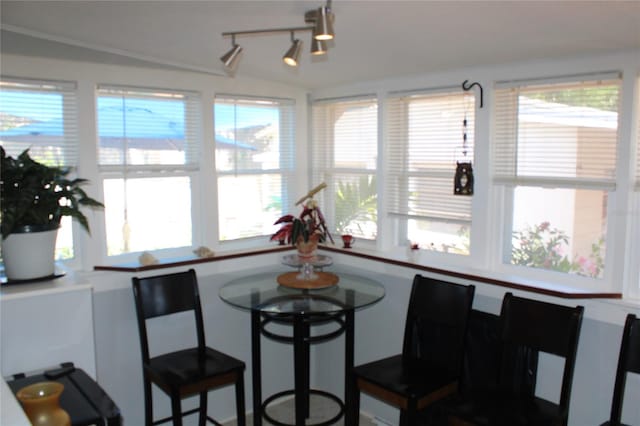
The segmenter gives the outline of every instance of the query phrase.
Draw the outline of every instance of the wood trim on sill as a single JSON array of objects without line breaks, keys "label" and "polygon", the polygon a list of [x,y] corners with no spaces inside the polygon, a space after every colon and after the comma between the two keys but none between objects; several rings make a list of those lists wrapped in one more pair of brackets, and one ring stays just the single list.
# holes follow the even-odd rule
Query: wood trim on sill
[{"label": "wood trim on sill", "polygon": [[534,293],[568,299],[622,299],[622,293],[596,292],[583,290],[567,291],[550,289],[538,287],[506,281],[470,274],[452,271],[424,265],[417,264],[406,261],[396,260],[335,247],[327,246],[319,246],[323,250],[339,253],[370,260],[429,272],[451,277],[459,278],[512,289],[526,291]]},{"label": "wood trim on sill", "polygon": [[[397,260],[335,247],[322,245],[320,249],[383,263],[434,273],[445,276],[463,279],[501,287],[568,299],[622,299],[621,293],[587,291],[583,290],[557,290],[512,282],[465,273],[412,263],[407,261]],[[170,261],[165,260],[161,263],[147,266],[133,265],[95,266],[93,270],[100,271],[129,272],[135,273],[139,272],[199,264],[232,259],[293,250],[293,246],[278,246],[264,249],[250,250],[235,253],[220,255],[208,258],[199,258]]]},{"label": "wood trim on sill", "polygon": [[213,262],[238,258],[272,253],[293,250],[292,246],[279,246],[271,248],[254,250],[250,250],[234,253],[212,256],[214,257],[187,259],[173,261],[166,259],[157,264],[143,266],[143,265],[133,266],[119,265],[107,266],[94,266],[95,271],[133,272],[138,272],[193,265],[203,263]]}]

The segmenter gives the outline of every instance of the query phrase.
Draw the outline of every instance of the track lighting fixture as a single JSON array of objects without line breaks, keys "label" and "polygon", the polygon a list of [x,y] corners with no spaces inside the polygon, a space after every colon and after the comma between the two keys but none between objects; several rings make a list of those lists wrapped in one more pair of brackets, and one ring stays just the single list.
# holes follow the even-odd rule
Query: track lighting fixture
[{"label": "track lighting fixture", "polygon": [[224,65],[228,70],[233,71],[236,67],[239,61],[240,55],[243,49],[242,47],[235,43],[235,35],[232,35],[232,48],[220,58]]},{"label": "track lighting fixture", "polygon": [[313,35],[314,39],[323,41],[327,40],[331,40],[334,38],[333,21],[333,14],[328,6],[323,6],[318,9],[316,15],[316,19],[315,26],[313,31]]},{"label": "track lighting fixture", "polygon": [[295,39],[293,30],[291,32],[291,38],[292,44],[288,51],[287,51],[283,57],[285,63],[290,66],[297,66],[302,46],[302,42],[298,39]]},{"label": "track lighting fixture", "polygon": [[288,65],[296,67],[299,63],[299,57],[302,46],[302,41],[294,38],[294,32],[308,31],[312,33],[311,48],[311,54],[316,55],[327,54],[327,46],[325,40],[332,40],[334,36],[333,24],[334,16],[331,10],[331,0],[327,0],[326,6],[307,11],[304,16],[304,20],[310,26],[254,30],[236,31],[222,33],[223,37],[231,36],[232,40],[232,48],[220,58],[224,65],[228,70],[233,71],[239,61],[240,53],[244,49],[235,42],[235,36],[249,35],[281,33],[289,32],[291,36],[292,45],[283,57],[284,62]]}]

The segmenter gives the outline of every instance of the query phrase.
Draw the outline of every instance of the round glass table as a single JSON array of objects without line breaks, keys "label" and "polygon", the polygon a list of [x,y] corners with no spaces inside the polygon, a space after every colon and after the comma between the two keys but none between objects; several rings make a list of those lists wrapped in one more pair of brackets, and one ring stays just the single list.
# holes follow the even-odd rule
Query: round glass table
[{"label": "round glass table", "polygon": [[[312,425],[317,426],[333,424],[344,416],[345,424],[353,424],[353,419],[348,418],[345,407],[349,407],[352,387],[348,372],[352,370],[354,362],[354,311],[371,305],[384,298],[385,290],[381,283],[369,278],[339,271],[335,272],[339,279],[336,285],[319,289],[305,289],[291,288],[278,284],[277,276],[286,271],[271,271],[246,276],[229,281],[220,288],[219,295],[222,300],[231,305],[251,312],[253,400],[254,425],[262,425],[262,418],[275,425],[288,425],[267,415],[266,409],[271,402],[293,393],[295,401],[295,426],[306,425],[310,410],[309,402],[311,394],[332,400],[339,406],[338,414],[328,419]],[[327,341],[345,333],[345,395],[343,400],[325,391],[310,388],[309,377],[309,357],[310,345]],[[280,342],[294,345],[294,389],[274,394],[263,401],[261,389],[261,336]],[[274,324],[284,324],[294,326],[292,335],[277,334],[268,328]],[[331,324],[336,326],[321,334],[310,334],[310,328],[315,325]]]}]

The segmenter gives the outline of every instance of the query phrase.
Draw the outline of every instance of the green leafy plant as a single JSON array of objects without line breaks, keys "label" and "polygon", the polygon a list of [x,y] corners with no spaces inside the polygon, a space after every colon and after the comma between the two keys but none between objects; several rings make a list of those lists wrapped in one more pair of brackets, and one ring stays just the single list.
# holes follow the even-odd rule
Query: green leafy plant
[{"label": "green leafy plant", "polygon": [[377,189],[375,177],[369,176],[361,176],[357,182],[339,182],[335,198],[335,225],[337,233],[344,233],[347,227],[354,226],[360,228],[360,222],[377,222]]},{"label": "green leafy plant", "polygon": [[88,220],[81,210],[83,206],[94,208],[105,207],[101,203],[88,196],[80,186],[89,182],[85,179],[68,179],[69,168],[49,166],[35,161],[29,156],[28,149],[24,151],[16,158],[6,155],[4,148],[0,146],[0,155],[1,177],[0,181],[1,227],[2,239],[6,238],[18,229],[28,226],[59,226],[62,216],[70,216],[77,220],[86,231],[90,231]]}]

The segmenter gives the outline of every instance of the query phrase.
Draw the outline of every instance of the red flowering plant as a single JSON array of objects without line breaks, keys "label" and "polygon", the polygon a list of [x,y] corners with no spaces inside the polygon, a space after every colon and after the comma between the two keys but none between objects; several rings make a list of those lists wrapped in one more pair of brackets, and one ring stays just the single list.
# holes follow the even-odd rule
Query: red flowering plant
[{"label": "red flowering plant", "polygon": [[323,215],[316,201],[312,197],[303,205],[303,209],[299,217],[290,214],[283,216],[276,221],[273,225],[282,224],[279,230],[271,236],[270,240],[284,242],[294,245],[301,243],[316,242],[314,243],[323,242],[329,239],[333,244],[333,240],[329,232]]}]

